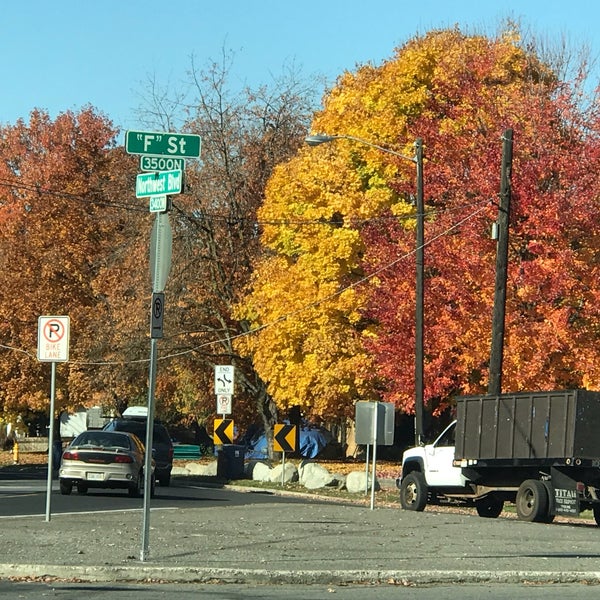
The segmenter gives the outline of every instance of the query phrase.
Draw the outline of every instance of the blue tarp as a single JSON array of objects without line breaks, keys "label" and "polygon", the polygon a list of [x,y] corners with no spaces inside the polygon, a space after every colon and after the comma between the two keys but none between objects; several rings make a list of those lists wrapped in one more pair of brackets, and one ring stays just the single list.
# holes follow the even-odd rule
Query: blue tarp
[{"label": "blue tarp", "polygon": [[[314,427],[302,427],[300,430],[299,443],[300,447],[299,451],[300,455],[306,458],[315,458],[329,443],[332,439],[331,434],[325,429]],[[268,457],[268,448],[266,436],[263,433],[256,436],[248,442],[246,452],[246,458],[262,459]]]}]

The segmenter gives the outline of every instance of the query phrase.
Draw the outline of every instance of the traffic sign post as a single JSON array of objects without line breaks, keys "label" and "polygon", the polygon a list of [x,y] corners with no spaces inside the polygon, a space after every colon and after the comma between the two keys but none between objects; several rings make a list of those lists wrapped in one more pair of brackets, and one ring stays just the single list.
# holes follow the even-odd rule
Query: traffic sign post
[{"label": "traffic sign post", "polygon": [[285,482],[285,464],[286,452],[293,452],[296,448],[296,425],[280,424],[274,424],[273,450],[276,451],[282,452],[281,486],[283,486]]},{"label": "traffic sign post", "polygon": [[164,290],[171,265],[172,241],[172,233],[168,212],[157,212],[155,218],[151,235],[150,252],[150,267],[153,291],[152,300],[151,319],[150,361],[149,376],[147,422],[145,443],[144,484],[142,533],[140,560],[145,561],[149,554],[150,510],[150,501],[152,485],[152,454],[154,422],[156,377],[158,353],[157,345],[158,339],[163,337]]},{"label": "traffic sign post", "polygon": [[69,353],[70,320],[68,316],[39,316],[38,321],[38,360],[42,362],[51,362],[51,386],[49,416],[49,433],[47,483],[46,500],[46,512],[45,519],[48,523],[51,519],[51,508],[54,436],[55,422],[54,416],[55,406],[56,363],[69,361]]},{"label": "traffic sign post", "polygon": [[199,135],[163,132],[126,131],[125,138],[125,144],[126,152],[130,154],[138,154],[145,155],[198,158],[200,155],[200,149],[201,143]]}]

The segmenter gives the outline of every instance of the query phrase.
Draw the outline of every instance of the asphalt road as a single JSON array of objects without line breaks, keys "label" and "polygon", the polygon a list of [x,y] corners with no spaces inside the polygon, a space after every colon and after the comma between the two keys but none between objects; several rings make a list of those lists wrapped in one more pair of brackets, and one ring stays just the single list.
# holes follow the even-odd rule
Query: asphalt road
[{"label": "asphalt road", "polygon": [[174,585],[170,584],[77,584],[60,582],[44,583],[23,583],[0,581],[0,597],[17,598],[24,600],[38,600],[42,598],[60,598],[66,600],[79,600],[84,597],[88,600],[136,600],[140,598],[147,600],[194,600],[198,598],[208,600],[321,600],[325,599],[346,600],[399,600],[478,600],[487,599],[513,600],[520,597],[529,600],[563,600],[572,598],[579,600],[597,600],[599,591],[597,586],[580,584],[562,585],[493,584],[489,585],[459,584],[438,586],[408,587],[385,584],[373,585],[309,585],[209,584],[205,585],[189,584]]},{"label": "asphalt road", "polygon": [[496,519],[482,519],[475,514],[429,508],[420,514],[393,507],[345,503],[225,487],[208,489],[185,479],[175,479],[172,487],[160,489],[152,503],[149,557],[140,561],[142,499],[131,499],[124,491],[99,490],[85,496],[53,494],[53,519],[44,521],[45,481],[0,478],[0,549],[0,577],[31,577],[69,582],[165,582],[195,585],[216,582],[231,585],[303,585],[310,593],[318,585],[344,587],[358,583],[391,588],[405,592],[433,586],[441,588],[469,583],[484,591],[490,584],[527,585],[533,590],[551,583],[564,585],[589,583],[600,584],[600,534],[593,521],[557,522],[552,524],[524,523],[507,516]]},{"label": "asphalt road", "polygon": [[[273,497],[268,494],[245,494],[233,493],[227,489],[186,484],[174,480],[170,487],[157,486],[155,496],[150,503],[152,509],[176,508],[181,509],[214,506],[236,506],[249,503],[273,502]],[[70,513],[97,512],[95,513],[135,510],[141,510],[143,506],[143,498],[130,498],[126,490],[92,489],[85,495],[80,495],[74,490],[70,496],[62,496],[58,489],[58,482],[53,481],[53,489],[51,497],[51,515]],[[0,480],[0,519],[21,516],[45,515],[46,505],[47,482],[40,479],[28,480],[29,479],[9,480]],[[280,497],[279,500],[287,503],[302,502],[300,498]]]}]

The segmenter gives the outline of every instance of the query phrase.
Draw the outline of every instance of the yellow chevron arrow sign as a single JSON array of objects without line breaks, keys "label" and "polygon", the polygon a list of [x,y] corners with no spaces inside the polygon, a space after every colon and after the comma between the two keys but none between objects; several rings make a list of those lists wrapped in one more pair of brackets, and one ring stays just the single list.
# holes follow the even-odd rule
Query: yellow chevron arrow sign
[{"label": "yellow chevron arrow sign", "polygon": [[296,425],[280,424],[274,424],[274,431],[273,450],[280,452],[294,452],[296,449]]},{"label": "yellow chevron arrow sign", "polygon": [[213,440],[215,445],[229,444],[233,444],[234,428],[234,421],[231,419],[214,419],[214,429]]}]

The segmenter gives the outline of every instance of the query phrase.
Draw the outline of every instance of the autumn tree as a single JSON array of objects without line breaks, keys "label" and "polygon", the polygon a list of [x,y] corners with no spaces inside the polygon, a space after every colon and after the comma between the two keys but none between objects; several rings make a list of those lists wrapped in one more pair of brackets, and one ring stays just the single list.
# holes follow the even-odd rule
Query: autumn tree
[{"label": "autumn tree", "polygon": [[84,375],[76,361],[105,360],[104,354],[93,352],[90,341],[106,330],[105,312],[106,291],[95,287],[103,270],[109,266],[119,238],[114,236],[116,220],[112,211],[121,194],[111,195],[109,186],[116,131],[105,117],[88,107],[78,112],[65,112],[53,120],[43,111],[32,111],[29,123],[21,121],[0,130],[0,239],[2,267],[0,271],[0,309],[2,313],[1,335],[3,358],[0,370],[0,404],[6,413],[47,409],[49,370],[36,360],[37,320],[40,315],[67,314],[71,319],[70,362],[58,368],[57,398],[59,407],[91,402],[97,389],[93,370]]},{"label": "autumn tree", "polygon": [[572,85],[562,81],[511,29],[495,37],[468,35],[456,30],[435,31],[409,41],[379,67],[367,65],[341,77],[312,124],[313,132],[355,137],[316,148],[305,148],[273,174],[259,217],[265,224],[262,241],[270,252],[255,273],[244,311],[258,332],[248,345],[260,375],[269,383],[269,391],[282,407],[299,400],[308,411],[326,418],[350,413],[355,400],[377,397],[394,402],[404,412],[414,411],[414,165],[359,141],[362,140],[412,157],[416,137],[425,141],[426,239],[426,335],[425,395],[431,411],[441,412],[454,394],[484,391],[487,381],[496,246],[488,234],[497,210],[502,132],[509,127],[515,130],[511,259],[504,388],[511,390],[583,384],[582,355],[592,364],[595,323],[595,190],[594,179],[596,151]]},{"label": "autumn tree", "polygon": [[[552,69],[507,36],[493,40],[446,31],[409,43],[402,54],[426,53],[433,45],[438,52],[434,61],[429,54],[432,92],[422,112],[410,121],[409,130],[427,140],[426,184],[429,214],[426,254],[426,394],[432,411],[442,410],[456,393],[484,393],[487,388],[496,246],[487,233],[499,207],[497,202],[500,174],[501,133],[507,128],[514,128],[513,195],[511,214],[511,242],[504,370],[504,391],[582,387],[584,374],[577,358],[585,342],[580,333],[583,323],[596,319],[596,303],[591,301],[595,269],[590,263],[597,224],[594,194],[581,183],[589,171],[587,123],[570,85],[557,79]],[[374,351],[386,382],[384,397],[411,411],[414,385],[408,368],[411,352],[389,352],[397,346],[399,330],[407,340],[414,338],[412,289],[407,289],[401,269],[384,269],[368,312],[380,325],[378,336],[367,345]],[[406,230],[382,231],[370,226],[366,235],[372,268],[378,269],[396,259],[399,245],[406,253],[415,240]],[[573,156],[582,156],[582,161],[573,162]],[[395,189],[406,194],[405,185]]]},{"label": "autumn tree", "polygon": [[[256,373],[251,356],[241,355],[233,342],[248,332],[248,322],[233,312],[252,273],[254,262],[261,251],[256,213],[263,200],[265,185],[275,165],[287,160],[302,143],[313,108],[314,91],[293,70],[268,85],[233,93],[229,80],[232,56],[225,54],[221,63],[212,63],[205,69],[192,68],[192,94],[186,99],[188,114],[183,130],[201,135],[202,142],[201,160],[186,165],[186,193],[174,198],[171,220],[174,234],[172,269],[166,289],[165,338],[161,341],[157,391],[173,418],[197,419],[201,424],[215,415],[214,365],[231,364],[236,366],[235,421],[241,432],[260,415],[269,430],[277,415],[262,380]],[[165,106],[179,106],[179,102],[168,103],[155,85],[147,114],[160,126],[167,126],[177,119]]]}]

